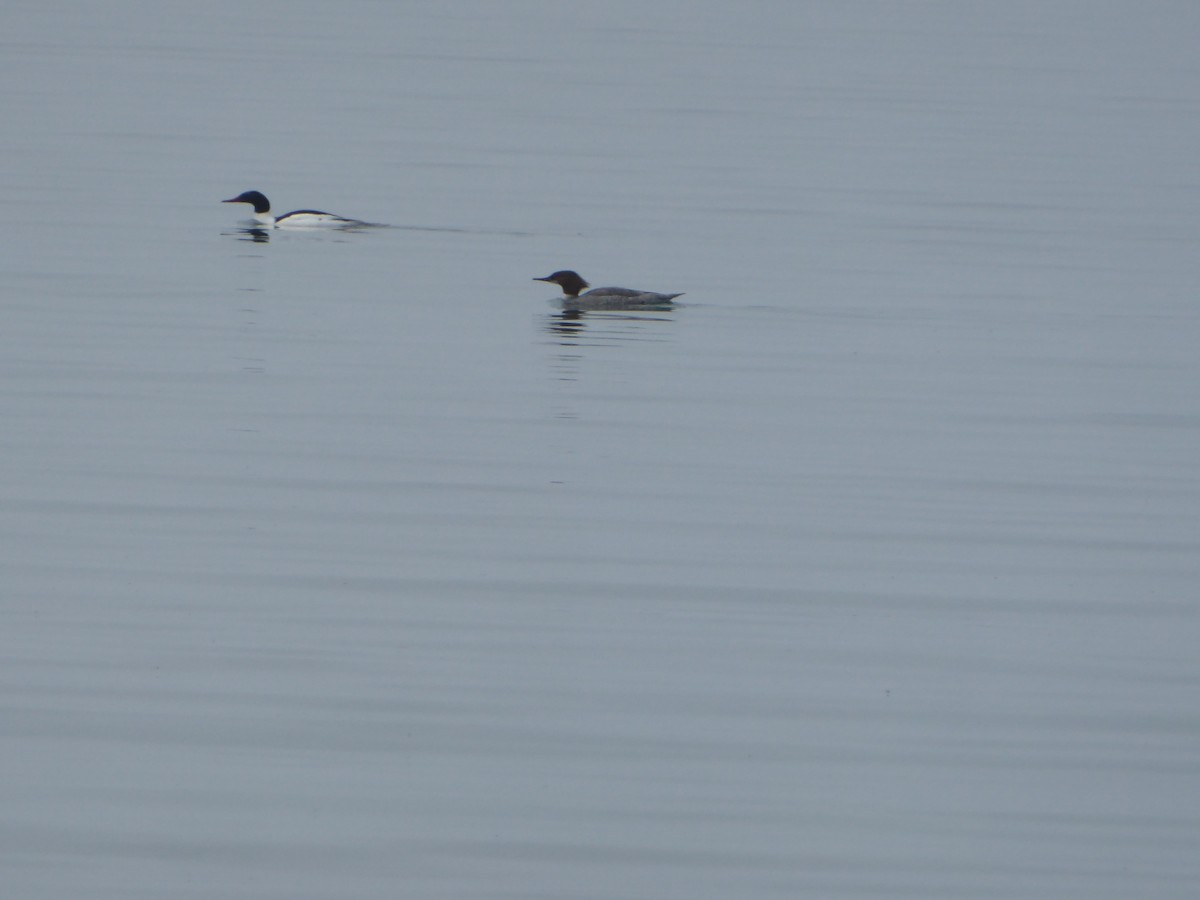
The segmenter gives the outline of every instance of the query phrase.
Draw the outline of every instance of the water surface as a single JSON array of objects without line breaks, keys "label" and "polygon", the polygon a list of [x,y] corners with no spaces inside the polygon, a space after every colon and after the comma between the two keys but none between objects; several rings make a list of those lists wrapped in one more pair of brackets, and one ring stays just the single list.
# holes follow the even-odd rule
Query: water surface
[{"label": "water surface", "polygon": [[[1197,16],[1187,5],[809,3],[734,9],[718,4],[267,3],[15,5],[4,15],[3,262],[0,670],[0,862],[6,897],[507,898],[1191,897],[1196,894],[1198,447],[1196,272]],[[674,311],[565,314],[533,276],[572,267],[595,283],[686,293]],[[358,232],[272,232],[255,242],[220,200],[253,187],[284,209],[310,206],[393,226]]]}]

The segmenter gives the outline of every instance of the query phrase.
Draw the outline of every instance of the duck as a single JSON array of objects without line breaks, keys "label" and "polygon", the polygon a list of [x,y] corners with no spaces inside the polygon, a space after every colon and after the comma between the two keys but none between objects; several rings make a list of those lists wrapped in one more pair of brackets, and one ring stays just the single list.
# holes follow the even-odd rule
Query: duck
[{"label": "duck", "polygon": [[662,293],[619,287],[601,287],[585,290],[591,286],[576,272],[571,270],[561,270],[544,277],[534,277],[534,281],[557,284],[564,292],[563,303],[574,308],[612,309],[660,308],[671,305],[675,299],[684,293]]},{"label": "duck", "polygon": [[340,227],[363,226],[369,223],[316,210],[308,209],[295,210],[278,217],[271,214],[269,200],[264,194],[256,190],[249,190],[222,202],[227,203],[248,203],[254,208],[254,223],[260,227],[276,227],[280,228],[297,227]]}]

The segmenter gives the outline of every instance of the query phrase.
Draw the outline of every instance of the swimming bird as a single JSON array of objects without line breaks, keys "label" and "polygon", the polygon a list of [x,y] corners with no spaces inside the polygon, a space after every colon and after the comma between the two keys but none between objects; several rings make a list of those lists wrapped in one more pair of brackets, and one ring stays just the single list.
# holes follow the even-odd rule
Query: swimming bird
[{"label": "swimming bird", "polygon": [[574,308],[615,309],[658,308],[672,305],[672,301],[683,293],[661,293],[617,287],[601,287],[585,291],[590,285],[577,273],[570,270],[561,270],[544,277],[536,278],[532,280],[558,284],[564,292],[563,303]]},{"label": "swimming bird", "polygon": [[246,203],[252,205],[254,212],[254,220],[257,225],[268,227],[338,227],[363,226],[369,223],[316,210],[307,209],[295,210],[278,217],[273,216],[270,212],[270,204],[268,198],[259,191],[251,190],[242,193],[235,197],[221,202],[228,203]]}]

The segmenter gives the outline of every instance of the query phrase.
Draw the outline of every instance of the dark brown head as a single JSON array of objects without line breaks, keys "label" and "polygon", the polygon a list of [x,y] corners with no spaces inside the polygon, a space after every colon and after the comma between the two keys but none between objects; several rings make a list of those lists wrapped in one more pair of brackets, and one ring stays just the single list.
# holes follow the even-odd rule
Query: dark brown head
[{"label": "dark brown head", "polygon": [[532,280],[553,283],[559,285],[567,297],[575,297],[590,286],[576,272],[569,270],[559,270],[548,276],[536,278]]}]

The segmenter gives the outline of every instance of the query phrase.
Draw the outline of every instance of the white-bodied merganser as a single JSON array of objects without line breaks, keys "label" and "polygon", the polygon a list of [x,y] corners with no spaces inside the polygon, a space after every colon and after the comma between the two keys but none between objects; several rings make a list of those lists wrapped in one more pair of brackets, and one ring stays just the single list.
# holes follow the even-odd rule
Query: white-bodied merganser
[{"label": "white-bodied merganser", "polygon": [[558,284],[564,292],[563,303],[575,308],[610,309],[626,309],[670,306],[675,298],[683,293],[660,293],[617,287],[600,287],[580,293],[590,286],[577,272],[562,269],[544,277],[534,278],[533,280]]},{"label": "white-bodied merganser", "polygon": [[363,226],[369,223],[316,210],[307,209],[295,210],[278,217],[273,216],[270,212],[270,204],[266,196],[259,191],[251,190],[221,202],[228,203],[247,203],[253,206],[255,223],[261,227],[336,227],[347,228],[353,226]]}]

